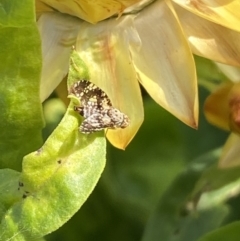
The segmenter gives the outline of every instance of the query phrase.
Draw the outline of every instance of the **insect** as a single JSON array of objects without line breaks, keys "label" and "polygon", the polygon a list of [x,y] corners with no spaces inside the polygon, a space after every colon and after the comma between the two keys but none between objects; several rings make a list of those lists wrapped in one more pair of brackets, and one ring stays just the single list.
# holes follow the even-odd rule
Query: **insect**
[{"label": "insect", "polygon": [[98,87],[92,83],[86,80],[80,80],[74,84],[70,90],[70,93],[75,95],[81,102],[80,106],[75,106],[74,109],[76,111],[85,118],[85,119],[80,126],[79,129],[82,133],[87,134],[102,130],[105,128],[115,129],[118,128],[126,128],[129,124],[129,120],[128,116],[123,113],[116,108],[113,107],[111,102],[109,98],[105,92]]}]

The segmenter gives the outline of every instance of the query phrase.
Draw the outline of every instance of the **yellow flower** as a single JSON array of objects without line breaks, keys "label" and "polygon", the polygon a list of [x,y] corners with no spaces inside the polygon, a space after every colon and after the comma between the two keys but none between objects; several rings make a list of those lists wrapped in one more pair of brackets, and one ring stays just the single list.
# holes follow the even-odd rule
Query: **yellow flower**
[{"label": "yellow flower", "polygon": [[[139,129],[144,117],[139,81],[155,101],[189,126],[197,129],[198,121],[198,101],[196,72],[192,52],[219,62],[237,65],[240,61],[239,53],[240,26],[237,14],[240,10],[239,1],[232,1],[231,4],[225,5],[217,1],[183,1],[153,1],[143,1],[128,8],[127,7],[139,1],[95,1],[100,4],[89,6],[89,1],[67,1],[41,0],[58,11],[71,14],[87,21],[83,21],[59,13],[42,15],[38,22],[43,44],[43,70],[41,86],[41,96],[44,100],[57,85],[67,72],[67,65],[72,44],[75,44],[80,56],[87,65],[90,71],[91,81],[104,90],[110,98],[114,106],[129,116],[131,123],[128,128],[119,130],[108,130],[107,137],[114,146],[124,149]],[[98,22],[113,15],[117,14],[117,18],[112,18]],[[108,11],[102,11],[107,7]],[[224,16],[228,16],[227,21]]]},{"label": "yellow flower", "polygon": [[214,91],[211,94],[205,101],[205,106],[204,110],[207,120],[214,125],[225,130],[233,132],[230,135],[223,148],[219,162],[219,168],[227,168],[236,166],[240,166],[240,135],[239,137],[240,131],[240,69],[235,67],[223,65],[218,64],[219,68],[232,80],[221,85]]},{"label": "yellow flower", "polygon": [[60,12],[68,14],[72,16],[75,16],[91,23],[96,23],[109,17],[115,14],[121,15],[126,8],[140,1],[138,0],[95,0],[93,1],[85,0],[36,0],[36,11],[39,16],[42,12],[50,12],[56,10]]}]

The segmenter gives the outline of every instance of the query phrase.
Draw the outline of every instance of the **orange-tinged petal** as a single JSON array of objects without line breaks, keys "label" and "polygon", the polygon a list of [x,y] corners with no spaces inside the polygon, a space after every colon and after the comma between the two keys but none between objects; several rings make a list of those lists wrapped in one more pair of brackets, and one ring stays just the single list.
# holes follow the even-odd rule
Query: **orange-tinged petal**
[{"label": "orange-tinged petal", "polygon": [[119,19],[110,19],[100,23],[93,25],[86,23],[81,24],[81,31],[78,37],[76,49],[79,53],[81,57],[87,65],[90,71],[91,81],[105,91],[111,100],[114,106],[129,116],[130,124],[126,129],[110,130],[107,131],[107,136],[110,142],[115,146],[119,148],[124,149],[134,136],[138,130],[143,120],[143,107],[140,89],[129,51],[129,46],[132,41],[129,36],[136,33],[128,33],[132,31],[132,24],[131,17],[124,16]]},{"label": "orange-tinged petal", "polygon": [[41,1],[40,0],[36,0],[35,3],[35,7],[37,18],[38,19],[42,13],[52,12],[55,10],[49,6]]},{"label": "orange-tinged petal", "polygon": [[239,16],[240,10],[240,1],[238,0],[222,1],[224,0],[185,0],[187,1],[179,0],[172,0],[181,6],[194,14],[198,15],[201,17],[236,31],[240,31],[240,20]]},{"label": "orange-tinged petal", "polygon": [[198,124],[198,99],[197,84],[194,61],[189,47],[179,23],[174,14],[166,4],[165,2],[160,1],[156,1],[139,13],[134,22],[141,41],[141,45],[136,45],[131,48],[131,52],[136,70],[138,72],[141,83],[155,101],[189,126],[196,128]]},{"label": "orange-tinged petal", "polygon": [[229,123],[230,129],[234,132],[240,134],[240,83],[236,83],[238,84],[234,84],[229,94],[229,110],[230,108]]},{"label": "orange-tinged petal", "polygon": [[128,7],[140,1],[141,0],[96,0],[94,1],[84,0],[37,0],[44,3],[59,11],[59,12],[66,13],[70,15],[75,16],[91,23],[96,23],[109,17],[115,14],[117,14],[121,15],[122,12]]},{"label": "orange-tinged petal", "polygon": [[61,80],[65,77],[68,71],[69,65],[69,59],[71,52],[72,46],[75,42],[77,35],[80,21],[75,18],[68,16],[64,14],[56,13],[48,13],[41,16],[38,22],[39,31],[41,36],[42,42],[42,46],[43,62],[41,79],[40,92],[40,97],[43,102],[53,91],[59,84]]},{"label": "orange-tinged petal", "polygon": [[233,133],[229,136],[229,137],[224,146],[222,152],[218,165],[221,168],[229,168],[237,166],[240,166],[240,136]]},{"label": "orange-tinged petal", "polygon": [[228,83],[221,86],[213,93],[206,99],[204,106],[204,112],[207,119],[210,123],[221,128],[225,130],[229,130],[229,116],[230,112],[229,111],[229,93],[233,85],[232,83]]},{"label": "orange-tinged petal", "polygon": [[182,8],[175,4],[174,6],[178,15],[184,31],[189,41],[193,53],[215,61],[227,64],[232,65],[240,66],[240,44],[239,46],[240,38],[240,33],[209,21],[198,16]]}]

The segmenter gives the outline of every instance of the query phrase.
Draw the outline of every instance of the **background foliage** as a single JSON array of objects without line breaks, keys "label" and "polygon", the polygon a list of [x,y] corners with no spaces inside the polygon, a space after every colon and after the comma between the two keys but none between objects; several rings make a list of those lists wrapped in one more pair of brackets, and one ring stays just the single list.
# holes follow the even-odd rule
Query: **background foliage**
[{"label": "background foliage", "polygon": [[[74,241],[107,240],[178,241],[204,241],[239,240],[240,233],[239,210],[239,182],[240,167],[220,171],[217,167],[217,160],[228,134],[217,129],[207,123],[203,115],[202,107],[211,85],[223,81],[224,77],[210,61],[196,57],[199,81],[204,87],[199,86],[200,96],[200,119],[199,130],[193,130],[183,124],[152,101],[143,89],[145,116],[145,120],[137,135],[125,151],[118,150],[110,145],[106,145],[103,133],[98,133],[87,137],[78,133],[77,129],[81,118],[74,113],[72,101],[68,109],[54,94],[43,104],[43,114],[39,97],[39,85],[41,69],[41,46],[35,19],[33,2],[29,0],[23,2],[17,1],[0,1],[1,8],[0,29],[2,50],[0,54],[0,74],[1,78],[0,91],[1,120],[0,125],[0,191],[0,213],[1,217],[0,230],[0,240],[25,240]],[[100,176],[105,164],[107,158],[106,167],[96,187],[92,192]],[[46,125],[43,131],[43,142],[41,138],[41,130],[45,121]],[[91,196],[85,201],[91,192]]]},{"label": "background foliage", "polygon": [[[199,131],[194,130],[186,126],[151,100],[144,92],[145,121],[137,135],[125,151],[118,150],[109,144],[107,150],[107,165],[97,186],[85,204],[73,218],[61,228],[47,237],[47,240],[139,240],[196,240],[207,232],[219,226],[227,215],[226,206],[215,207],[206,211],[199,218],[197,212],[191,211],[188,218],[186,212],[182,210],[185,202],[193,190],[195,185],[201,174],[207,167],[216,162],[219,154],[218,149],[224,142],[228,134],[208,124],[201,111]],[[205,88],[200,87],[200,99],[201,109],[208,92]],[[178,210],[183,216],[176,223]],[[180,237],[176,234],[184,229],[184,235]]]}]

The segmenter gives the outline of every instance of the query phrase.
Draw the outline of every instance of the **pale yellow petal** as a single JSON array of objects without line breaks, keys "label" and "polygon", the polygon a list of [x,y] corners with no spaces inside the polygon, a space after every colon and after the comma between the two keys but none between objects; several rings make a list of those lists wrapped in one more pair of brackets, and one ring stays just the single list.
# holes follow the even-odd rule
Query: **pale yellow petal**
[{"label": "pale yellow petal", "polygon": [[141,41],[141,45],[136,45],[131,48],[131,52],[136,70],[138,72],[141,83],[155,101],[189,126],[196,128],[198,124],[198,101],[197,82],[195,70],[195,66],[193,58],[187,42],[179,24],[173,13],[165,3],[166,2],[156,1],[148,7],[141,11],[134,21],[138,33]]},{"label": "pale yellow petal", "polygon": [[122,12],[128,7],[140,1],[141,0],[96,0],[92,1],[86,0],[37,0],[44,3],[59,11],[59,12],[66,13],[70,15],[75,16],[91,23],[96,23],[111,16],[115,14],[117,14],[121,15]]},{"label": "pale yellow petal", "polygon": [[175,4],[174,6],[181,22],[182,26],[191,46],[193,53],[215,61],[227,64],[232,65],[240,66],[240,32],[237,32],[216,24],[193,14],[186,10],[180,7]]},{"label": "pale yellow petal", "polygon": [[240,1],[238,0],[229,0],[231,1],[225,0],[185,0],[187,1],[179,0],[172,0],[181,6],[194,14],[198,15],[201,17],[236,31],[240,31],[240,20],[239,16],[240,10]]},{"label": "pale yellow petal", "polygon": [[127,16],[124,16],[117,20],[112,19],[93,25],[86,23],[86,22],[81,25],[81,31],[78,36],[76,49],[81,57],[88,67],[90,72],[91,80],[94,83],[104,90],[112,101],[113,106],[129,116],[130,120],[130,125],[126,129],[110,130],[107,131],[107,136],[110,142],[115,146],[119,148],[124,149],[134,136],[138,130],[143,120],[143,109],[140,89],[129,51],[129,44],[131,44],[129,38],[129,31],[132,31],[132,23],[131,18]]},{"label": "pale yellow petal", "polygon": [[240,136],[233,133],[229,136],[229,137],[225,144],[218,164],[220,168],[229,168],[233,167],[240,166]]},{"label": "pale yellow petal", "polygon": [[38,22],[39,31],[41,36],[42,42],[42,50],[43,60],[41,80],[40,89],[40,97],[43,102],[52,92],[56,88],[60,82],[66,75],[68,71],[69,63],[69,58],[71,53],[72,45],[75,43],[78,31],[79,23],[81,21],[67,15],[58,13],[48,13],[41,16]]}]

